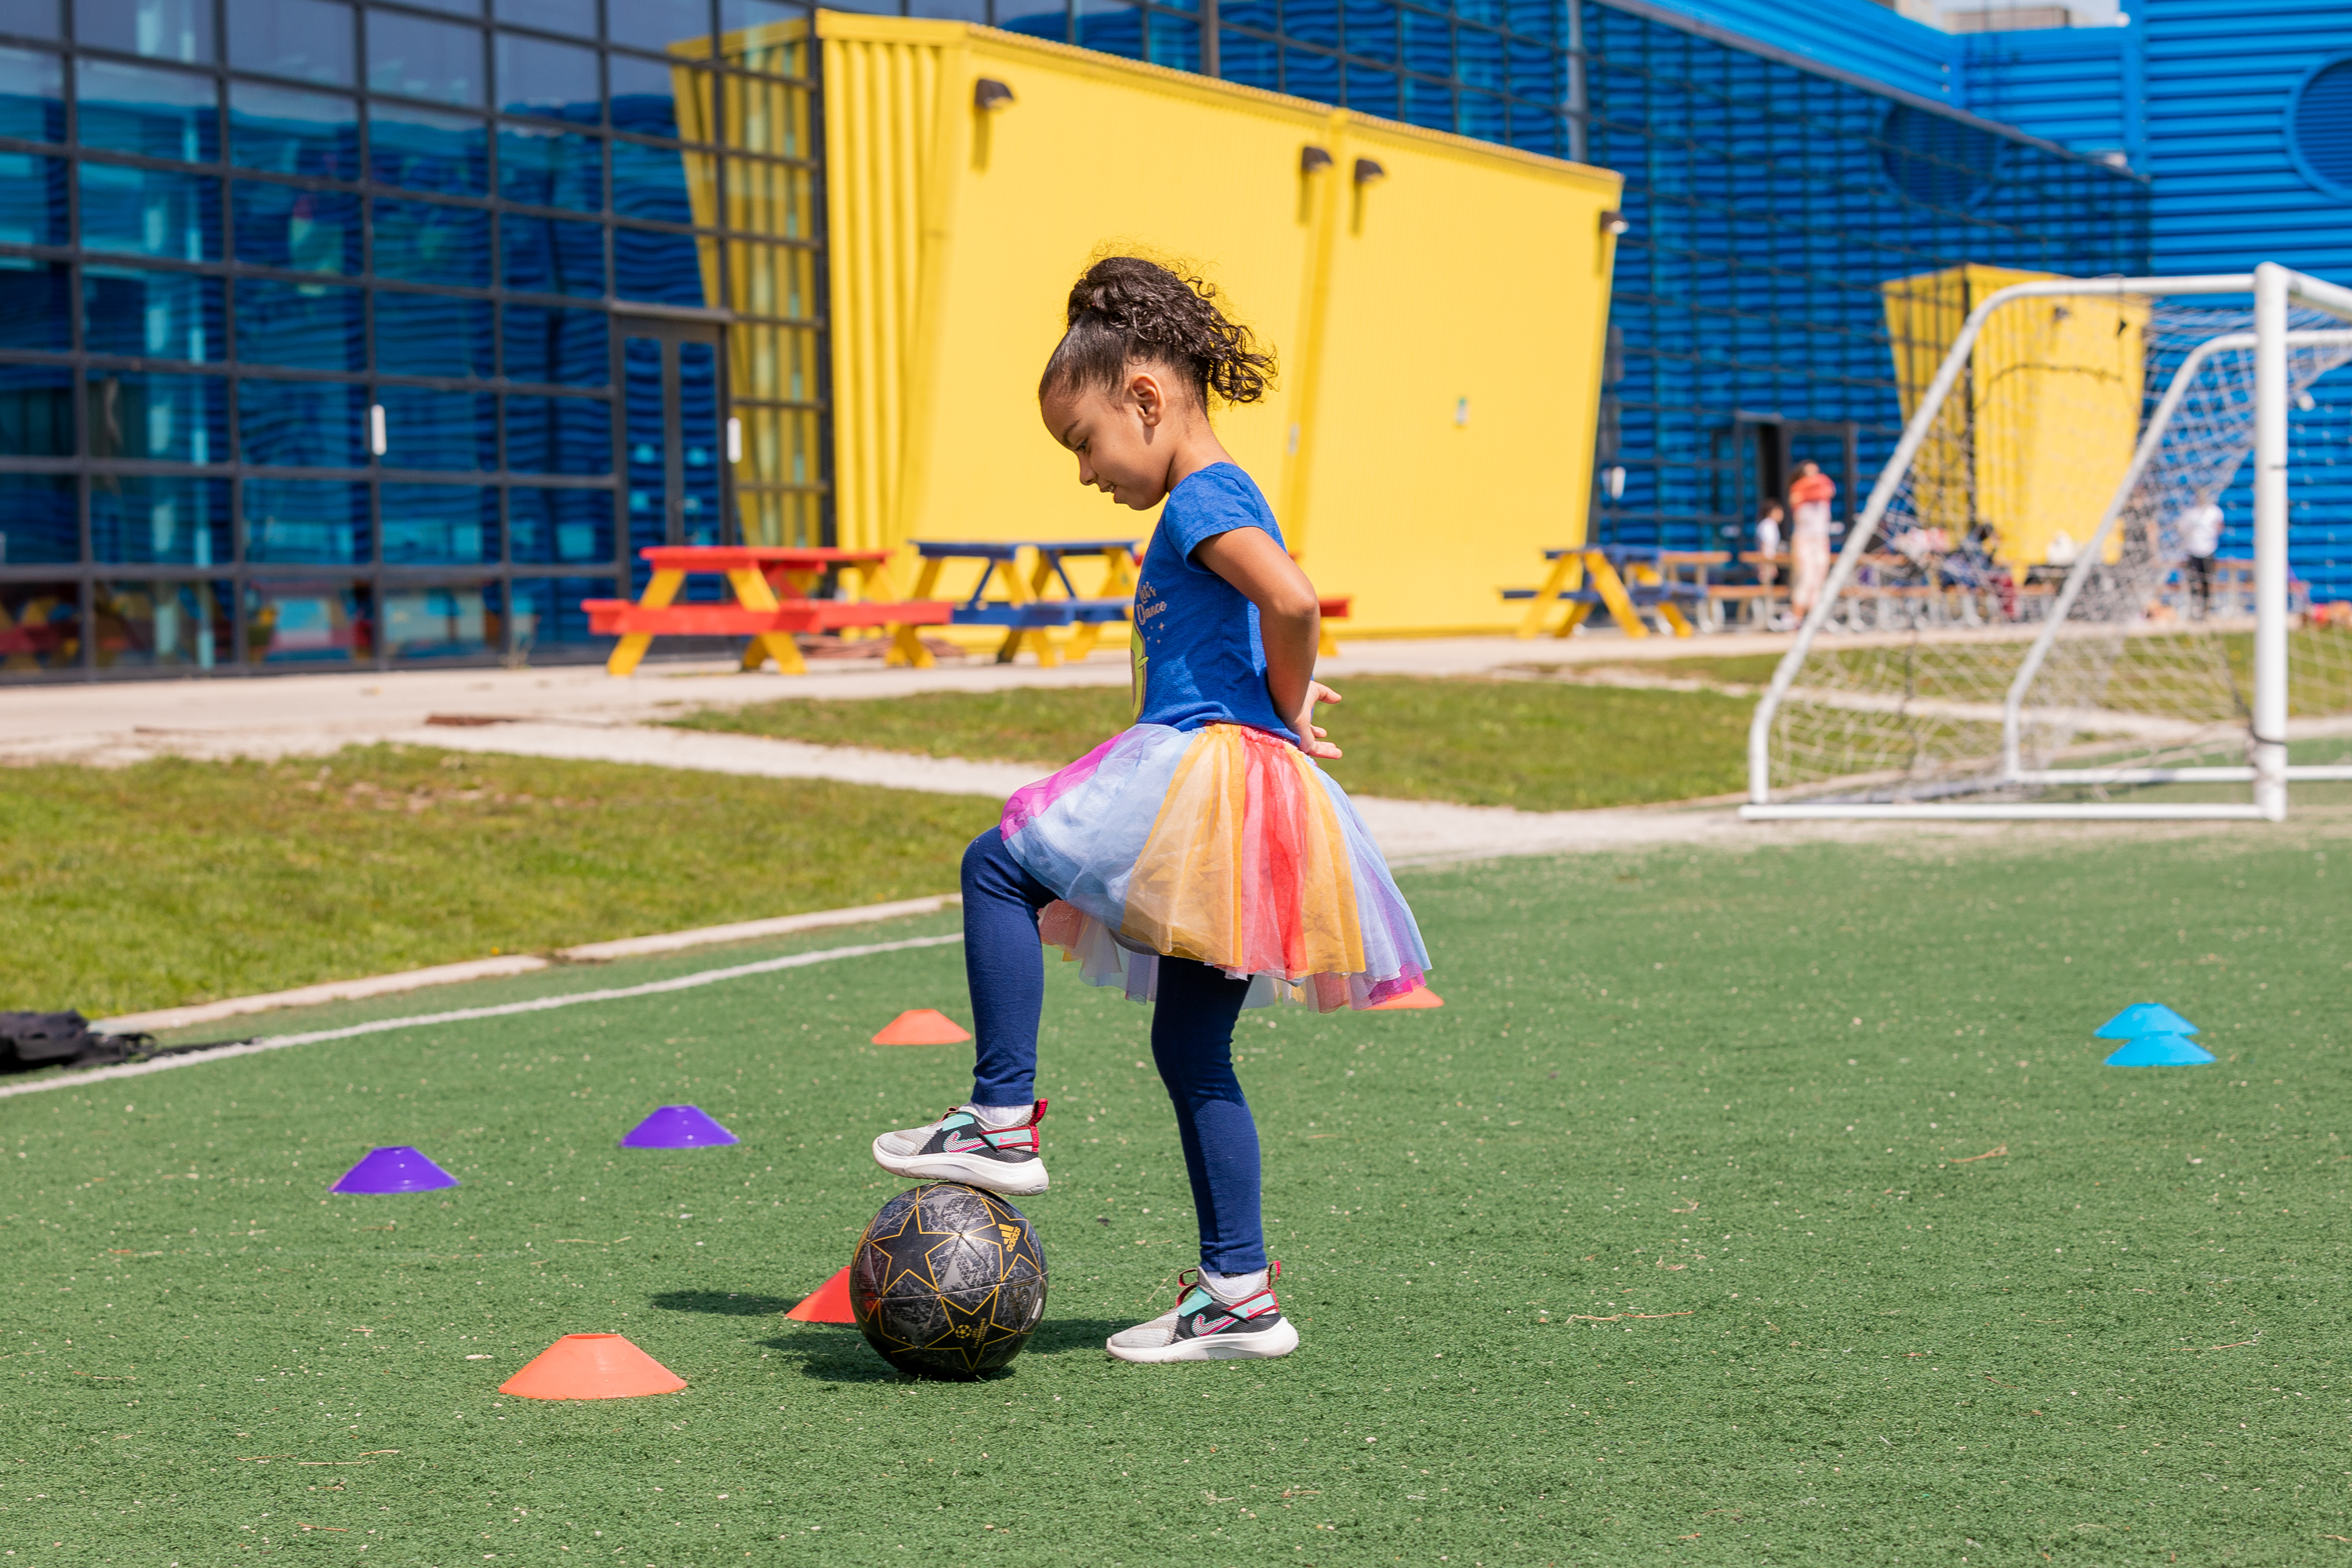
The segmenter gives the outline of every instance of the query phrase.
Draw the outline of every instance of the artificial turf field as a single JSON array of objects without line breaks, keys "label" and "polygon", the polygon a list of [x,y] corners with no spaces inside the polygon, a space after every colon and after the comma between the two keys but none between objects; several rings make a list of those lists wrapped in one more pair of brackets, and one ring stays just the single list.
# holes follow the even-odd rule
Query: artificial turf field
[{"label": "artificial turf field", "polygon": [[[902,1007],[964,1008],[956,946],[866,956],[651,997],[369,1036],[0,1101],[0,1543],[8,1563],[225,1563],[276,1553],[348,1563],[2322,1563],[2352,1550],[2352,1342],[2346,1338],[2347,847],[2336,825],[2168,837],[1975,838],[1496,864],[1404,877],[1436,953],[1440,1012],[1246,1017],[1239,1043],[1266,1152],[1266,1209],[1303,1349],[1286,1361],[1139,1369],[1107,1361],[1101,1338],[1163,1308],[1191,1250],[1189,1207],[1164,1099],[1141,1062],[1149,1014],[1056,973],[1045,1026],[1051,1194],[1026,1202],[1055,1270],[1046,1323],[1007,1376],[967,1386],[899,1379],[849,1329],[793,1325],[777,1314],[835,1269],[896,1183],[870,1166],[864,1144],[967,1093],[961,1052],[862,1043]],[[495,1386],[560,1333],[617,1329],[689,1381],[677,1395],[590,1405],[501,1399]],[[2221,1060],[2200,1069],[2106,1069],[2090,1029],[2128,1001],[2164,1000],[2199,1021]],[[464,1179],[454,1192],[364,1200],[327,1197],[334,1175],[373,1142],[415,1142]],[[744,1139],[720,1152],[625,1153],[614,1140],[655,1104],[698,1101]],[[532,980],[540,992],[719,965],[725,955]],[[937,921],[805,941],[804,949],[940,930]],[[434,1006],[525,994],[514,984],[430,997]]]}]

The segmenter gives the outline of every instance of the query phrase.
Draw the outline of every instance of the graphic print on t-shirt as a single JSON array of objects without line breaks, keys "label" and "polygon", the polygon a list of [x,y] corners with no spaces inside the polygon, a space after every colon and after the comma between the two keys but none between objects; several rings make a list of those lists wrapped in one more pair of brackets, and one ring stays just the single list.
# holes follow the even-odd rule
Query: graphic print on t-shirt
[{"label": "graphic print on t-shirt", "polygon": [[1261,492],[1242,468],[1220,462],[1188,477],[1172,489],[1145,553],[1136,598],[1134,643],[1141,651],[1137,678],[1143,700],[1136,721],[1191,731],[1213,723],[1240,723],[1295,741],[1297,737],[1275,710],[1265,683],[1265,661],[1256,606],[1230,584],[1192,557],[1204,541],[1243,528],[1258,528],[1281,545],[1282,534]]}]

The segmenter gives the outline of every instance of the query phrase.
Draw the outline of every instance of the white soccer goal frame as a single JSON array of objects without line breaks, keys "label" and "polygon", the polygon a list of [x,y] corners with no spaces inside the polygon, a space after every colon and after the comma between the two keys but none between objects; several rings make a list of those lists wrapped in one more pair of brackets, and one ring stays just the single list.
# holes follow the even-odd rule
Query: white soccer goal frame
[{"label": "white soccer goal frame", "polygon": [[[1972,309],[1874,484],[1864,511],[1851,528],[1822,590],[1753,715],[1748,740],[1749,801],[1739,813],[1750,821],[1844,818],[1982,820],[2284,820],[2290,780],[2352,779],[2352,766],[2290,765],[2287,760],[2289,592],[2288,546],[2289,351],[2294,347],[2352,342],[2352,331],[2289,331],[2289,308],[2294,302],[2352,324],[2352,290],[2266,261],[2250,274],[2042,280],[2012,285],[1991,293]],[[2077,557],[2004,700],[2002,767],[1979,785],[1984,792],[2023,785],[2250,782],[2253,799],[2244,804],[1773,801],[1770,779],[1770,736],[1775,718],[1969,361],[1977,339],[1994,310],[2018,299],[2107,294],[2134,297],[2253,295],[2254,331],[2222,335],[2199,345],[2176,371],[2093,538]],[[2024,700],[2073,605],[2199,369],[2217,352],[2254,349],[2254,650],[2249,764],[2224,767],[2027,769],[2021,761]]]}]

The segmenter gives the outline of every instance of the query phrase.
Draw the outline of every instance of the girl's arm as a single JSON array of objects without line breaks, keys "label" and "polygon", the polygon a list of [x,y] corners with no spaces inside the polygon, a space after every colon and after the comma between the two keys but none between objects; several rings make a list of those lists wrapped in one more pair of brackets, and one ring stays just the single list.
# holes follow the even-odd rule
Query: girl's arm
[{"label": "girl's arm", "polygon": [[1266,683],[1274,707],[1300,738],[1302,748],[1310,757],[1339,758],[1342,753],[1312,721],[1317,702],[1341,700],[1337,694],[1312,679],[1320,637],[1319,600],[1309,580],[1269,534],[1257,527],[1243,527],[1213,536],[1195,548],[1194,558],[1239,591],[1258,608],[1267,664]]}]

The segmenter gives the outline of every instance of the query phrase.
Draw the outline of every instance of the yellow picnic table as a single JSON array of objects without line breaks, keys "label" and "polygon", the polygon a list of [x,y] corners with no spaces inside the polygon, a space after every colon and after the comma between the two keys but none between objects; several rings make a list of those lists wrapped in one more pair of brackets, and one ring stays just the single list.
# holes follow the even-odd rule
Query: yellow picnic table
[{"label": "yellow picnic table", "polygon": [[[1612,620],[1630,639],[1650,636],[1640,611],[1653,609],[1676,637],[1690,637],[1696,631],[1676,601],[1705,602],[1706,567],[1722,563],[1721,552],[1669,551],[1656,548],[1583,543],[1544,552],[1552,566],[1542,585],[1535,589],[1505,589],[1506,600],[1532,600],[1516,635],[1528,639],[1544,633],[1546,620],[1555,606],[1565,606],[1567,613],[1550,636],[1566,637],[1582,624],[1596,605],[1607,609]],[[1678,568],[1696,568],[1696,581],[1681,578]]]}]

